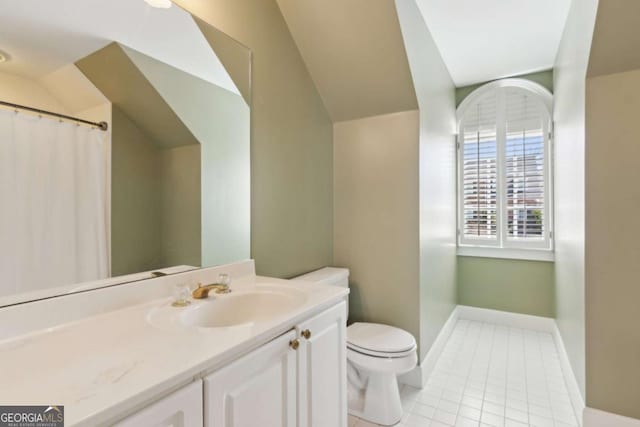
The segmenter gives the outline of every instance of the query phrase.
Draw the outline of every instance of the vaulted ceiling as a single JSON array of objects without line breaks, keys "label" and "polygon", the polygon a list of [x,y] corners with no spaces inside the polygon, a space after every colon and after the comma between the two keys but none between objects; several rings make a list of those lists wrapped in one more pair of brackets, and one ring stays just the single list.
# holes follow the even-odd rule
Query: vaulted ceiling
[{"label": "vaulted ceiling", "polygon": [[341,121],[406,110],[417,109],[417,101],[395,7],[394,0],[277,0],[282,13],[331,118],[335,121]]},{"label": "vaulted ceiling", "polygon": [[0,50],[8,54],[11,59],[0,66],[0,71],[35,78],[39,78],[90,54],[113,42],[121,43],[188,73],[237,93],[237,88],[191,15],[178,7],[163,9],[152,8],[142,0],[31,0],[27,1],[0,1]]},{"label": "vaulted ceiling", "polygon": [[571,0],[416,0],[418,6],[447,66],[456,86],[460,87],[506,77],[550,69],[554,64],[568,14]]},{"label": "vaulted ceiling", "polygon": [[[340,121],[417,108],[416,95],[397,16],[395,0],[276,0],[328,112],[334,121]],[[410,0],[416,3],[456,86],[461,87],[505,77],[546,70],[553,67],[564,28],[571,0]]]},{"label": "vaulted ceiling", "polygon": [[638,18],[640,14],[640,0],[607,0],[599,2],[597,16],[590,55],[588,74],[591,77],[628,71],[640,68],[640,51],[638,47],[640,43],[640,34],[638,30]]}]

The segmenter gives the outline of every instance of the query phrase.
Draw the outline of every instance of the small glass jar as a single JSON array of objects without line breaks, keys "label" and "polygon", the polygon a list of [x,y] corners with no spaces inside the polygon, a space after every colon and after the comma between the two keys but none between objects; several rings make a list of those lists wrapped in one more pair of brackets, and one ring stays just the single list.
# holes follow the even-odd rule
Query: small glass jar
[{"label": "small glass jar", "polygon": [[189,298],[190,294],[190,290],[188,284],[184,283],[179,283],[174,286],[173,293],[174,300],[172,304],[173,307],[183,307],[187,306],[191,304],[191,302]]},{"label": "small glass jar", "polygon": [[229,274],[225,273],[220,273],[218,277],[218,279],[217,284],[229,286],[231,282],[231,279]]}]

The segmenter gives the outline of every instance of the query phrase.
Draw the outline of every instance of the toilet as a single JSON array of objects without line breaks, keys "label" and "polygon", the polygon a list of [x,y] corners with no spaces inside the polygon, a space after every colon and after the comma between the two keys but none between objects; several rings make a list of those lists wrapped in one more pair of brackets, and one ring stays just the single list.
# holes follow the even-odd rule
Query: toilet
[{"label": "toilet", "polygon": [[[417,347],[415,339],[411,334],[401,329],[384,324],[357,322],[347,327],[347,359],[348,409],[350,414],[372,423],[388,426],[394,425],[400,421],[403,413],[397,381],[397,377],[414,369],[417,363]],[[348,287],[349,269],[326,267],[322,269],[295,278],[295,279],[320,284]]]}]

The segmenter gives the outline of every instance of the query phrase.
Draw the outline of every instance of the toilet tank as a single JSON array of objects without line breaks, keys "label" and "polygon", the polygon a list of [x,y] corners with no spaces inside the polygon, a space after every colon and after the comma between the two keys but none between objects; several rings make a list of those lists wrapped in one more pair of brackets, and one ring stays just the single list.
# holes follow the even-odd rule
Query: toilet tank
[{"label": "toilet tank", "polygon": [[[301,280],[321,285],[330,285],[347,288],[349,287],[349,269],[345,268],[325,267],[324,268],[299,276],[293,278],[292,280]],[[348,303],[347,306],[346,313],[348,317],[349,312]]]},{"label": "toilet tank", "polygon": [[295,280],[303,280],[305,281],[323,285],[331,285],[348,288],[349,284],[348,280],[349,274],[349,270],[346,268],[326,267],[312,272],[293,278]]}]

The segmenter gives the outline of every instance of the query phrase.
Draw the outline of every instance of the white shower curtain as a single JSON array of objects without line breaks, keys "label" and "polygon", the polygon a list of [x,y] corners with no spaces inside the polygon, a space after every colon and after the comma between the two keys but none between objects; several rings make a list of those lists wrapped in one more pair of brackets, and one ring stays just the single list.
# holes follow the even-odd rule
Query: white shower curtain
[{"label": "white shower curtain", "polygon": [[0,110],[0,296],[33,291],[63,285],[79,283],[108,277],[109,271],[108,251],[107,172],[108,141],[105,132],[88,126],[7,110]]}]

